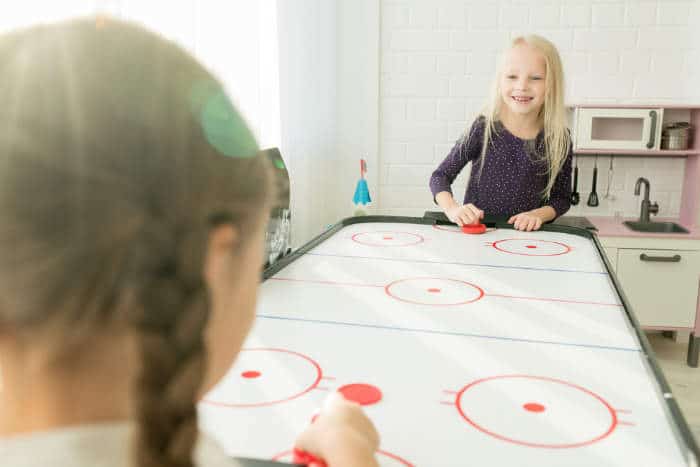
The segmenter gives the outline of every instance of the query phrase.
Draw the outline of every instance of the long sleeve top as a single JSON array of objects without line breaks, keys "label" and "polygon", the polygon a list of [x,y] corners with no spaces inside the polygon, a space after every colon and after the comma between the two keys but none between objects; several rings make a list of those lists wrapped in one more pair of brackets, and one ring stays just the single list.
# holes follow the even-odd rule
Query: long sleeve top
[{"label": "long sleeve top", "polygon": [[[0,438],[0,457],[3,467],[43,467],[51,465],[73,467],[124,467],[131,466],[133,457],[130,445],[134,436],[135,426],[128,422],[106,422],[86,425],[78,425],[18,435],[7,438]],[[200,433],[193,454],[193,460],[197,467],[241,467],[241,463],[226,454],[216,442]]]},{"label": "long sleeve top", "polygon": [[434,197],[443,190],[452,193],[451,184],[467,163],[472,162],[471,173],[463,203],[472,203],[488,215],[499,216],[510,216],[544,206],[550,206],[555,210],[557,217],[562,215],[570,209],[572,150],[570,149],[563,165],[556,178],[549,199],[544,199],[543,193],[548,181],[547,164],[543,157],[544,153],[544,134],[542,130],[535,140],[524,140],[513,135],[501,123],[496,123],[496,128],[485,154],[485,160],[481,175],[481,153],[486,119],[480,117],[473,124],[468,135],[458,141],[447,156],[432,174],[429,186]]}]

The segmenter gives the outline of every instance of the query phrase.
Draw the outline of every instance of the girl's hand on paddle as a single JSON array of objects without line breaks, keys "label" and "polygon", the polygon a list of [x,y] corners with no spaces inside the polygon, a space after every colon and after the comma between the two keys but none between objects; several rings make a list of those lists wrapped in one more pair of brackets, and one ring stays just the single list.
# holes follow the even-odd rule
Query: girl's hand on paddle
[{"label": "girl's hand on paddle", "polygon": [[445,212],[449,220],[455,223],[459,226],[467,225],[477,223],[483,218],[484,214],[483,210],[479,209],[471,203],[446,209]]},{"label": "girl's hand on paddle", "polygon": [[328,467],[378,467],[375,455],[379,445],[379,436],[373,424],[365,414],[359,404],[345,400],[339,392],[333,392],[326,401],[323,408],[315,420],[298,438],[295,447],[312,455],[316,458],[325,462]]}]

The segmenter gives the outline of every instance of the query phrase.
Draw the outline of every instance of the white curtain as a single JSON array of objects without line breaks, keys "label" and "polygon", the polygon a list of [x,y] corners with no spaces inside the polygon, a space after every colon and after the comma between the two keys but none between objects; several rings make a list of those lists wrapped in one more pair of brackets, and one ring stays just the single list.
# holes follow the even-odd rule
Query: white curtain
[{"label": "white curtain", "polygon": [[280,142],[279,95],[277,60],[276,0],[175,0],[22,0],[3,10],[0,16],[0,32],[32,24],[100,13],[139,23],[178,43],[196,56],[222,81],[255,132],[262,147],[278,146]]},{"label": "white curtain", "polygon": [[111,0],[112,3],[120,2],[119,14],[122,18],[139,22],[184,46],[209,68],[223,83],[238,108],[245,116],[255,133],[261,146],[265,147],[278,146],[280,142],[279,98],[277,56],[276,0],[179,0],[175,1],[155,0]]},{"label": "white curtain", "polygon": [[223,83],[255,132],[261,147],[279,147],[287,164],[291,179],[292,243],[296,248],[322,231],[324,227],[352,213],[351,197],[358,175],[359,158],[368,159],[370,187],[378,187],[377,121],[378,105],[378,3],[373,0],[215,0],[22,0],[14,3],[0,15],[0,31],[30,24],[99,13],[137,22],[180,44],[205,64]]}]

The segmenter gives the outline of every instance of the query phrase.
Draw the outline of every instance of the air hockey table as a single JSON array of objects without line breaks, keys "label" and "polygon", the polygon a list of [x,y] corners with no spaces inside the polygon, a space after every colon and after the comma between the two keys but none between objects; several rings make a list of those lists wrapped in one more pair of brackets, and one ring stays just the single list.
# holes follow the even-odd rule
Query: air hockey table
[{"label": "air hockey table", "polygon": [[487,221],[488,230],[480,235],[465,235],[456,225],[429,218],[371,216],[345,219],[265,271],[258,302],[256,323],[239,357],[224,379],[199,404],[201,427],[220,442],[232,457],[290,462],[293,443],[331,390],[363,405],[382,437],[377,459],[382,467],[487,465],[528,467],[565,466],[698,466],[700,452],[594,234],[582,229],[549,224],[538,232],[520,232],[503,223]]}]

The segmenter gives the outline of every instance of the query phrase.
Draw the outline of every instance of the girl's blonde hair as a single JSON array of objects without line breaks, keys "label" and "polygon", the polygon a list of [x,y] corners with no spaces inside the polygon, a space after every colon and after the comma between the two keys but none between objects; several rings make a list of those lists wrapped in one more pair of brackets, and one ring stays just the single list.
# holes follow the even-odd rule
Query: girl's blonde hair
[{"label": "girl's blonde hair", "polygon": [[548,182],[542,193],[543,199],[548,199],[556,178],[564,163],[570,149],[571,140],[567,125],[566,111],[564,103],[564,79],[562,62],[555,46],[549,40],[537,35],[526,35],[515,38],[504,52],[500,67],[494,80],[489,98],[482,112],[485,119],[484,137],[481,152],[481,168],[483,168],[487,148],[497,130],[495,123],[500,120],[500,115],[503,103],[500,91],[500,80],[507,52],[518,45],[525,44],[532,47],[542,54],[545,61],[545,92],[544,103],[540,112],[539,117],[544,129],[544,154],[547,165]]}]

